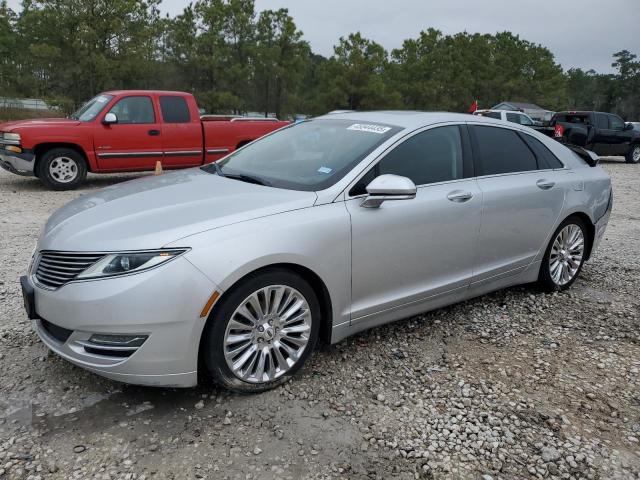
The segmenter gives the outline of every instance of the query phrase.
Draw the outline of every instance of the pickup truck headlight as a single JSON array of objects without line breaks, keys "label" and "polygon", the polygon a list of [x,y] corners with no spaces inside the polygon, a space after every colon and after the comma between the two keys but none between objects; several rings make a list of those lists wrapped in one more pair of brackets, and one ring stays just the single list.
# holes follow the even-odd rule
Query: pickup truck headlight
[{"label": "pickup truck headlight", "polygon": [[7,133],[6,131],[3,135],[3,139],[7,141],[14,142],[18,142],[18,144],[21,140],[20,134],[16,133]]},{"label": "pickup truck headlight", "polygon": [[77,275],[76,279],[86,279],[107,277],[137,273],[152,268],[169,261],[186,252],[189,249],[172,249],[157,251],[116,253],[107,255],[79,274]]}]

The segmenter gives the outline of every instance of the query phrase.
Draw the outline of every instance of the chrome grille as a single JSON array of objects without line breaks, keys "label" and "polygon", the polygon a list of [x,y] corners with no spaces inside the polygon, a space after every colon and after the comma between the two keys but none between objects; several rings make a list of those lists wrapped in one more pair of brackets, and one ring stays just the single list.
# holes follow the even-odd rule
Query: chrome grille
[{"label": "chrome grille", "polygon": [[104,256],[104,254],[86,253],[60,252],[46,251],[41,253],[38,258],[35,276],[39,283],[43,286],[55,289],[58,288],[72,280],[80,273]]}]

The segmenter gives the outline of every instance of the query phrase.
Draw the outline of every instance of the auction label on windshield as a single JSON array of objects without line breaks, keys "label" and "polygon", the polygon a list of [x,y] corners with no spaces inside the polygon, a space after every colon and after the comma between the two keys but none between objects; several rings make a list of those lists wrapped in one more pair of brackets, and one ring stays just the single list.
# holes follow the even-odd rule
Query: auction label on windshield
[{"label": "auction label on windshield", "polygon": [[354,124],[346,128],[349,130],[361,131],[370,133],[383,134],[391,130],[391,127],[387,127],[373,124]]}]

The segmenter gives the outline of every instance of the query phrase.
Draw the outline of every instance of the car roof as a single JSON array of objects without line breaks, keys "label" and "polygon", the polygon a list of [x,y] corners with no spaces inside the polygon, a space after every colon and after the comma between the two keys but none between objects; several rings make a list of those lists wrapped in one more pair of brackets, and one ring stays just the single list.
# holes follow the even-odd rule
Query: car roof
[{"label": "car roof", "polygon": [[176,91],[152,90],[113,90],[109,91],[101,92],[105,94],[117,96],[124,95],[168,95],[187,96],[192,95],[186,92]]},{"label": "car roof", "polygon": [[473,116],[469,114],[444,112],[401,111],[371,111],[367,112],[330,113],[316,118],[319,119],[342,119],[357,122],[366,122],[379,123],[401,127],[406,129],[417,128],[433,124],[447,122],[458,122],[463,123],[469,121],[477,122],[498,123],[504,125],[504,122],[493,119],[480,116]]}]

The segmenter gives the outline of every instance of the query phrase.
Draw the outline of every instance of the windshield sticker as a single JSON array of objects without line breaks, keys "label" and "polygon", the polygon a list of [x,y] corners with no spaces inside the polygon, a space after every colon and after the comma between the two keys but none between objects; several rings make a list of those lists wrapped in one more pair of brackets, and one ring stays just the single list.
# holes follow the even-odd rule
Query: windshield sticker
[{"label": "windshield sticker", "polygon": [[378,125],[372,124],[354,124],[346,128],[349,130],[352,130],[366,132],[370,133],[383,134],[391,130],[391,127],[386,127]]},{"label": "windshield sticker", "polygon": [[332,172],[332,168],[327,167],[323,166],[322,166],[316,170],[320,173],[328,174]]}]

